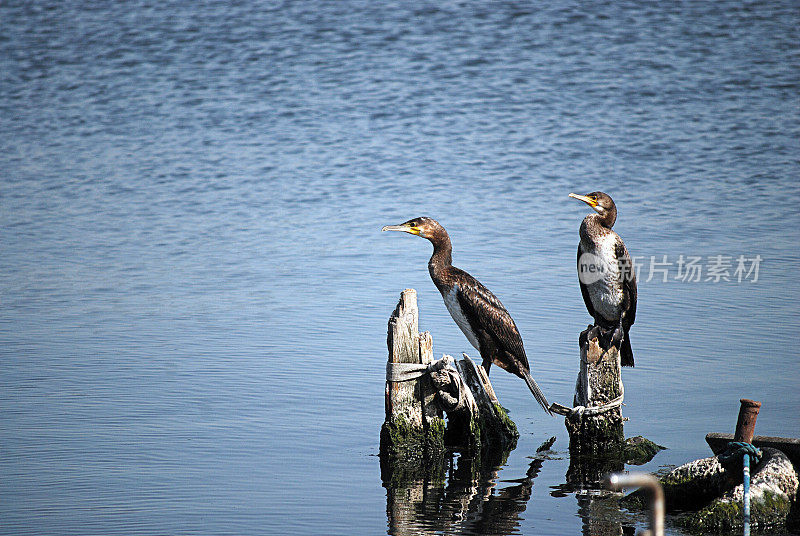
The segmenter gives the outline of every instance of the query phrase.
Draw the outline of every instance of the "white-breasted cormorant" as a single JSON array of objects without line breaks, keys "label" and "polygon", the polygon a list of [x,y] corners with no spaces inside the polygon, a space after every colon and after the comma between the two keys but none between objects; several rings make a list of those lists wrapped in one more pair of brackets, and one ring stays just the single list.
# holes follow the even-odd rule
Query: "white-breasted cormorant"
[{"label": "white-breasted cormorant", "polygon": [[530,374],[528,362],[521,337],[513,320],[501,302],[483,285],[468,273],[452,265],[452,245],[446,230],[436,221],[427,217],[419,217],[398,225],[383,226],[382,231],[400,231],[419,236],[430,241],[434,249],[428,265],[431,278],[442,295],[447,308],[455,322],[470,342],[481,354],[483,367],[488,374],[492,362],[523,379],[540,405],[550,414],[549,405],[543,393]]},{"label": "white-breasted cormorant", "polygon": [[610,344],[619,345],[622,366],[634,366],[634,359],[629,338],[629,331],[635,320],[637,304],[637,283],[631,259],[627,249],[621,238],[612,229],[617,217],[616,207],[611,197],[603,192],[593,192],[584,196],[572,193],[568,196],[586,202],[596,212],[586,216],[580,227],[580,242],[578,248],[578,267],[580,287],[585,304],[590,315],[594,318],[596,326],[607,332],[613,330]]}]

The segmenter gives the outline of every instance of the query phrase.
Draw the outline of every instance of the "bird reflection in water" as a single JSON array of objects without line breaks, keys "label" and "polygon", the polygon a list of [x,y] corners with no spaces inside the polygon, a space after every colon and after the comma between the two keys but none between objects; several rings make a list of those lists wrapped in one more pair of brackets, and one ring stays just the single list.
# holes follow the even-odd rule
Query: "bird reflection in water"
[{"label": "bird reflection in water", "polygon": [[[525,533],[536,516],[531,513],[525,523],[526,531],[522,526],[522,515],[526,510],[533,491],[533,484],[547,460],[551,459],[552,451],[538,452],[532,459],[524,475],[518,478],[500,478],[502,471],[509,471],[505,464],[510,451],[493,453],[481,460],[455,454],[441,459],[441,464],[426,462],[410,473],[407,468],[385,468],[383,484],[387,491],[387,511],[388,533],[393,536],[428,534],[448,534],[466,536],[492,534],[501,535]],[[581,535],[589,536],[631,536],[636,532],[630,516],[620,511],[620,494],[606,491],[599,483],[599,474],[611,466],[604,464],[599,466],[588,464],[592,467],[572,467],[566,478],[567,482],[540,492],[577,501],[579,515],[582,521]]]},{"label": "bird reflection in water", "polygon": [[[446,481],[426,478],[404,482],[392,481],[383,483],[387,490],[387,505],[388,533],[396,536],[410,534],[440,533],[466,535],[519,533],[520,514],[525,511],[532,492],[533,481],[540,471],[547,456],[538,456],[532,460],[524,476],[514,480],[502,480],[503,484],[510,484],[498,489],[500,472],[507,456],[508,452],[490,464],[487,459],[480,462],[465,456],[449,457]],[[488,469],[480,470],[479,465]]]}]

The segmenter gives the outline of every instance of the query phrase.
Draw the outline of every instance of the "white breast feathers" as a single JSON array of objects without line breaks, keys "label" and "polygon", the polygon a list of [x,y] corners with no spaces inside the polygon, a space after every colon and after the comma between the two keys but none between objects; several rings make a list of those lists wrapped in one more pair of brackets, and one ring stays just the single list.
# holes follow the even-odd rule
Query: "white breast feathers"
[{"label": "white breast feathers", "polygon": [[588,250],[595,255],[594,259],[599,265],[599,272],[597,280],[587,285],[587,289],[593,306],[596,312],[609,321],[617,321],[621,314],[621,308],[623,300],[623,290],[620,275],[620,267],[616,258],[616,236],[610,232],[595,244],[586,244],[594,247]]},{"label": "white breast feathers", "polygon": [[458,297],[458,292],[459,288],[457,284],[448,292],[446,291],[442,293],[445,304],[451,316],[474,348],[480,351],[479,342],[468,321],[461,308]]}]

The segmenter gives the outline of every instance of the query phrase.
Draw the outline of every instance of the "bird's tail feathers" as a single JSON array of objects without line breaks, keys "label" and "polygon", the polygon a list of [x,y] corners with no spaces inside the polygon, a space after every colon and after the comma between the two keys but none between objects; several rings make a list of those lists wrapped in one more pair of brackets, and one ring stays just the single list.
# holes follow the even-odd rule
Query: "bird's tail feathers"
[{"label": "bird's tail feathers", "polygon": [[537,401],[548,414],[552,415],[552,413],[549,409],[550,405],[542,391],[536,382],[527,370],[523,370],[523,378],[528,386],[533,395]]},{"label": "bird's tail feathers", "polygon": [[634,358],[631,346],[629,339],[629,335],[626,331],[622,343],[620,346],[621,361],[621,365],[624,366],[634,367]]}]

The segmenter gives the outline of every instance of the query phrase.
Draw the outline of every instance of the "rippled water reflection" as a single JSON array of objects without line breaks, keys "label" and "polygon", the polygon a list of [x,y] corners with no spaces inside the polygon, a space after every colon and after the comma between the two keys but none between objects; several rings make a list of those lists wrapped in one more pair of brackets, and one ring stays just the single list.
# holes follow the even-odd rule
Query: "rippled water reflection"
[{"label": "rippled water reflection", "polygon": [[[742,395],[763,401],[758,433],[796,436],[800,427],[795,335],[799,324],[797,175],[800,133],[797,10],[794,2],[684,4],[610,2],[594,4],[335,2],[224,3],[146,2],[83,5],[42,1],[0,4],[0,202],[1,248],[0,532],[19,534],[285,534],[375,534],[387,531],[387,500],[376,455],[382,417],[386,322],[403,287],[418,289],[422,328],[433,332],[435,354],[468,351],[468,344],[449,317],[425,269],[430,246],[415,238],[380,235],[381,226],[427,213],[445,224],[454,242],[454,262],[485,282],[511,311],[526,342],[537,381],[553,401],[570,402],[577,367],[576,336],[588,321],[573,272],[578,225],[585,212],[566,193],[602,189],[613,196],[620,210],[617,228],[634,256],[763,256],[759,282],[640,280],[640,311],[631,335],[638,366],[625,374],[627,430],[668,446],[645,470],[707,455],[704,433],[731,430]],[[414,512],[416,526],[436,532],[460,500],[481,506],[485,513],[460,525],[463,535],[491,529],[499,533],[578,534],[607,506],[566,490],[566,433],[559,419],[545,419],[518,380],[494,370],[492,382],[523,434],[502,469],[467,500],[462,479],[447,481],[440,513]],[[530,458],[544,438],[558,435],[554,456],[540,462]],[[491,521],[494,509],[511,512],[508,523]]]}]

